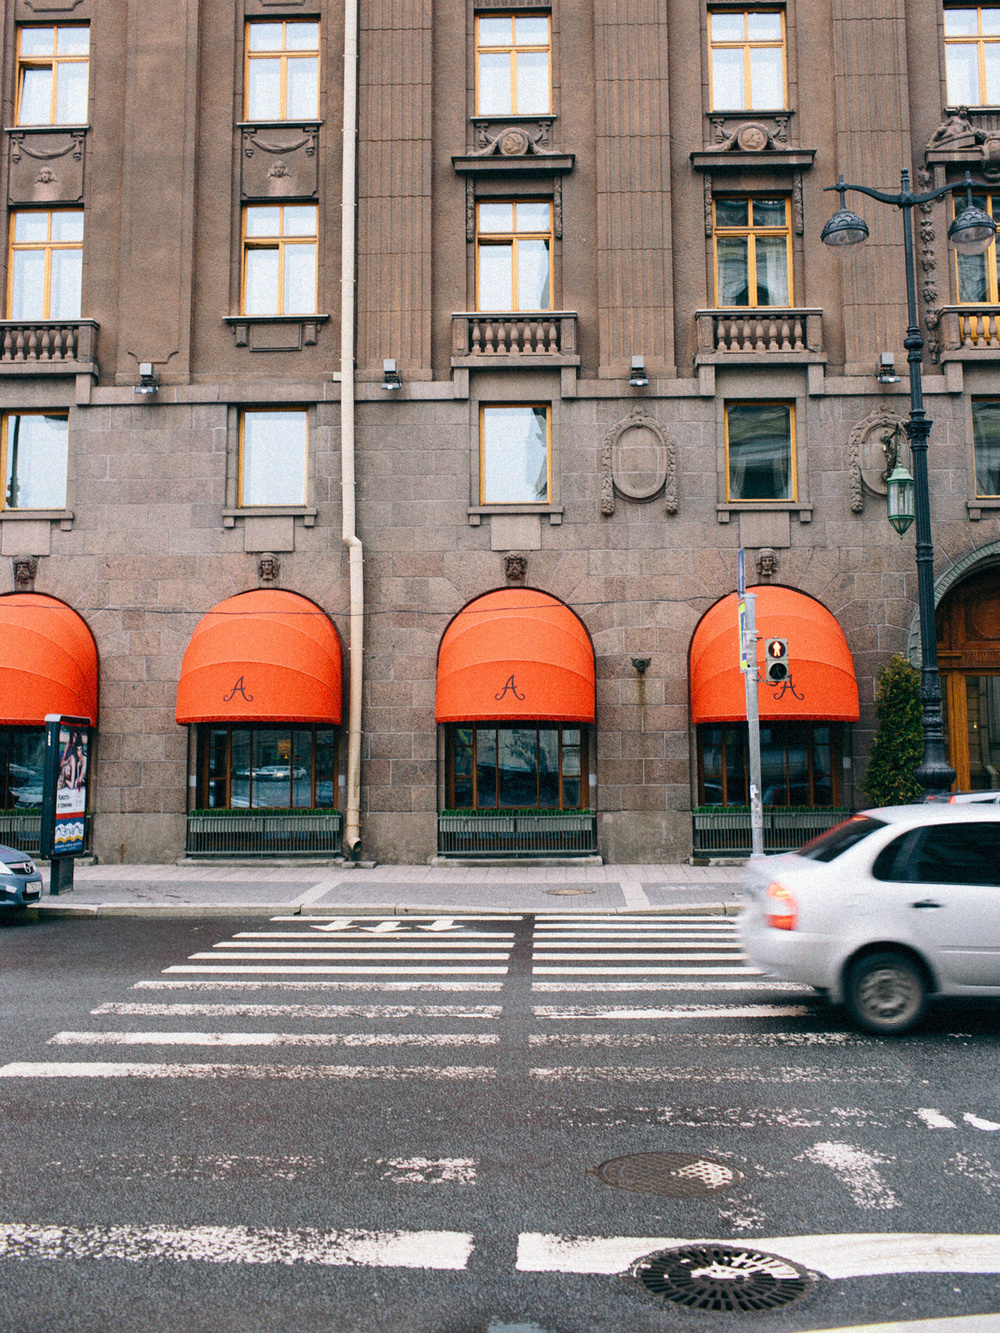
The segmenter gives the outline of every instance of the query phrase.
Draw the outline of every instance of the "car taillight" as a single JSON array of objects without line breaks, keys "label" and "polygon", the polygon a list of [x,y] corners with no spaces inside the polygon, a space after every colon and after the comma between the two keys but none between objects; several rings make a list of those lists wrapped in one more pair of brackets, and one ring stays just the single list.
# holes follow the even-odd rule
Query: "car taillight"
[{"label": "car taillight", "polygon": [[767,924],[774,929],[793,930],[797,929],[797,903],[792,893],[781,884],[775,881],[768,885],[765,894],[766,903],[765,912]]}]

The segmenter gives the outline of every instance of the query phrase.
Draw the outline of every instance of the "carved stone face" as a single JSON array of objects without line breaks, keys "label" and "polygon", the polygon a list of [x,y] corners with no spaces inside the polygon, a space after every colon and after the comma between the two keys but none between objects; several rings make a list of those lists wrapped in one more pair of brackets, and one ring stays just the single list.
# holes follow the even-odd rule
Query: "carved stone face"
[{"label": "carved stone face", "polygon": [[768,548],[760,550],[757,557],[757,567],[759,576],[763,578],[776,576],[778,568],[778,558],[775,550]]},{"label": "carved stone face", "polygon": [[33,586],[37,568],[37,561],[34,557],[22,556],[13,558],[13,574],[15,586],[21,590],[29,590]]},{"label": "carved stone face", "polygon": [[510,583],[523,583],[526,577],[527,567],[527,557],[515,554],[504,556],[504,568],[505,576]]},{"label": "carved stone face", "polygon": [[258,561],[259,575],[262,581],[269,582],[277,581],[280,571],[280,561],[276,555],[269,553],[260,554]]}]

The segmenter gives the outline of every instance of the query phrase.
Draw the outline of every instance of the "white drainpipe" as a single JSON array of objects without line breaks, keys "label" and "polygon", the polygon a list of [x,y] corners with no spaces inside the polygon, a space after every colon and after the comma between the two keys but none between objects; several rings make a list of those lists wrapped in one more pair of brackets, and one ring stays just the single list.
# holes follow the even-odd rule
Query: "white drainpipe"
[{"label": "white drainpipe", "polygon": [[349,552],[350,608],[348,741],[344,839],[345,849],[356,858],[360,849],[361,743],[364,613],[363,547],[356,530],[355,425],[355,332],[358,52],[359,0],[347,0],[345,8],[343,126],[341,303],[341,455],[342,477],[342,535]]}]

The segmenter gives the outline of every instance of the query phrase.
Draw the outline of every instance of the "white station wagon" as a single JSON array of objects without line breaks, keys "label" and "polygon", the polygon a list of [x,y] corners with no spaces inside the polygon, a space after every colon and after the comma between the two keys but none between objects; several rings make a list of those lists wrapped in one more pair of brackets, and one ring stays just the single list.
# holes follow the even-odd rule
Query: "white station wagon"
[{"label": "white station wagon", "polygon": [[923,1016],[927,995],[1000,996],[1000,807],[994,805],[931,803],[867,810],[839,824],[792,854],[751,859],[747,866],[739,928],[749,961],[784,979],[803,982],[828,995],[833,1003],[845,1002],[856,1024],[876,1034],[897,1034],[912,1029]]}]

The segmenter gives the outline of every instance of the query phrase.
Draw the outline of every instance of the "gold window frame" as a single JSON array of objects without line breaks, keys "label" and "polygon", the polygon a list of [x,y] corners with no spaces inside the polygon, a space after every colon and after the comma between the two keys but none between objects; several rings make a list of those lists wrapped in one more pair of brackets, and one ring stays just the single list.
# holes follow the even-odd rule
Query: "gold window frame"
[{"label": "gold window frame", "polygon": [[[89,94],[89,70],[90,56],[88,35],[88,53],[84,55],[60,55],[56,53],[59,32],[70,29],[87,30],[89,35],[89,24],[84,23],[54,24],[18,24],[17,29],[17,59],[15,124],[21,126],[21,105],[24,74],[29,69],[51,69],[53,74],[50,98],[50,116],[48,122],[30,122],[30,124],[43,123],[54,125],[61,124],[56,115],[59,66],[66,64],[85,64],[88,68],[88,98]],[[53,30],[53,52],[51,56],[25,56],[22,52],[22,37],[26,30],[49,30]]]},{"label": "gold window frame", "polygon": [[[261,203],[244,205],[242,218],[240,301],[240,314],[246,314],[247,284],[247,259],[252,250],[276,250],[278,254],[277,309],[263,315],[284,316],[284,290],[285,246],[311,244],[314,250],[316,265],[316,285],[313,296],[312,310],[290,312],[295,316],[305,317],[318,313],[319,257],[319,225],[318,206],[313,203]],[[247,225],[252,209],[266,209],[279,210],[279,232],[272,236],[248,236]],[[285,208],[312,208],[315,215],[315,229],[311,236],[302,234],[284,235]]]},{"label": "gold window frame", "polygon": [[285,502],[274,504],[267,502],[257,505],[245,504],[244,497],[245,427],[247,417],[254,414],[266,414],[283,413],[302,416],[305,421],[306,434],[305,439],[305,461],[303,493],[300,501],[292,503],[291,508],[295,509],[307,506],[310,486],[311,447],[310,414],[308,408],[303,406],[281,404],[239,409],[238,421],[237,507],[241,509],[286,509]]},{"label": "gold window frame", "polygon": [[[786,19],[784,7],[776,6],[772,8],[747,10],[708,9],[709,91],[710,103],[715,102],[712,93],[714,86],[714,50],[743,50],[744,99],[744,107],[724,110],[767,111],[776,111],[788,106],[788,72]],[[755,107],[752,101],[750,52],[754,49],[779,49],[781,53],[782,79],[782,107]],[[778,14],[782,30],[780,39],[763,41],[750,39],[748,35],[748,22],[749,14]],[[712,19],[716,13],[731,15],[738,13],[743,17],[744,37],[741,41],[712,40]]]},{"label": "gold window frame", "polygon": [[[81,208],[61,208],[44,210],[28,209],[15,209],[10,212],[9,221],[8,274],[6,300],[8,313],[13,309],[15,267],[14,254],[30,251],[44,251],[45,257],[43,288],[43,313],[41,319],[46,320],[50,318],[51,300],[51,272],[53,252],[57,250],[67,251],[74,250],[82,253],[83,241],[52,241],[52,219],[55,214],[77,213],[83,218],[85,211]],[[48,237],[45,241],[32,242],[15,240],[17,218],[27,213],[46,216]]]},{"label": "gold window frame", "polygon": [[[727,399],[724,405],[725,471],[725,482],[726,504],[735,504],[787,506],[798,502],[796,423],[795,403],[791,400],[781,399],[768,400],[762,399]],[[789,495],[782,497],[763,499],[738,497],[734,499],[731,494],[730,447],[729,436],[730,432],[729,419],[730,408],[738,406],[783,406],[789,409],[789,438],[790,460]]]},{"label": "gold window frame", "polygon": [[0,415],[0,512],[11,510],[15,512],[30,512],[31,507],[13,506],[7,504],[7,487],[8,435],[10,418],[15,417],[21,418],[35,416],[58,418],[66,421],[68,431],[68,410],[32,408],[24,410],[18,409],[4,410]]},{"label": "gold window frame", "polygon": [[[551,505],[553,490],[552,441],[552,408],[550,402],[491,402],[479,404],[479,505],[508,505],[512,508],[525,505]],[[542,409],[546,412],[547,493],[545,499],[538,501],[495,501],[485,499],[485,414],[488,409],[513,409],[520,408],[534,410]]]},{"label": "gold window frame", "polygon": [[[716,308],[777,310],[791,308],[794,304],[792,230],[790,213],[791,203],[790,198],[779,193],[766,195],[721,194],[713,200],[713,261],[714,297]],[[749,242],[757,237],[783,237],[786,242],[786,266],[788,293],[788,306],[760,306],[757,301],[757,282],[756,245]],[[721,305],[718,258],[718,239],[746,237],[748,241],[747,251],[748,288],[753,298],[746,306],[735,306],[725,307]],[[783,199],[785,211],[785,224],[781,227],[757,226],[752,223],[754,201],[758,198]],[[745,199],[748,207],[748,224],[744,226],[728,226],[717,224],[716,212],[719,201],[725,199]]]},{"label": "gold window frame", "polygon": [[[945,5],[944,12],[945,16],[951,10],[975,10],[977,17],[977,34],[973,35],[956,34],[949,36],[945,30],[944,41],[947,61],[947,47],[961,45],[976,47],[979,82],[979,100],[974,104],[980,106],[993,105],[986,101],[986,76],[985,49],[987,45],[1000,43],[1000,34],[984,34],[982,30],[982,14],[984,9],[995,10],[1000,7],[993,5]],[[949,100],[948,105],[956,105],[950,99],[950,91],[947,87],[947,63],[945,69],[946,95]]]},{"label": "gold window frame", "polygon": [[[475,281],[475,307],[477,311],[487,309],[480,303],[480,257],[484,247],[510,244],[512,251],[511,304],[510,313],[530,313],[536,307],[521,309],[518,303],[518,242],[524,240],[545,240],[548,245],[549,273],[549,303],[547,307],[538,307],[539,310],[554,310],[554,235],[553,204],[551,199],[542,197],[533,199],[484,199],[476,202]],[[513,211],[513,230],[509,232],[483,232],[480,227],[481,210],[484,204],[488,206],[498,204],[511,206]],[[517,210],[520,204],[547,205],[550,223],[547,231],[519,231],[517,227]]]},{"label": "gold window frame", "polygon": [[[314,116],[301,118],[307,120],[319,119],[320,80],[321,76],[321,28],[316,49],[288,49],[287,44],[287,34],[289,26],[304,26],[307,22],[320,28],[320,19],[300,19],[258,18],[246,21],[244,41],[244,115],[249,121],[250,65],[254,60],[277,59],[280,63],[279,121],[289,120],[287,112],[287,80],[289,59],[315,59],[317,74],[317,103]],[[282,28],[282,46],[278,50],[251,52],[250,47],[251,30],[256,26],[273,26],[280,23]]]},{"label": "gold window frame", "polygon": [[[552,18],[550,10],[526,13],[513,11],[475,15],[475,106],[477,115],[488,114],[480,111],[480,55],[485,54],[502,54],[507,53],[511,55],[511,112],[502,114],[517,115],[522,114],[551,115],[553,103],[552,70]],[[545,52],[547,56],[548,74],[548,109],[543,112],[520,113],[517,106],[517,55],[521,53]],[[514,20],[519,17],[545,17],[548,22],[548,44],[517,43],[515,39]],[[511,19],[511,42],[500,44],[480,42],[480,22],[482,18],[495,19]]]}]

